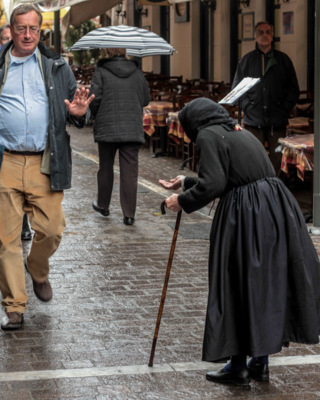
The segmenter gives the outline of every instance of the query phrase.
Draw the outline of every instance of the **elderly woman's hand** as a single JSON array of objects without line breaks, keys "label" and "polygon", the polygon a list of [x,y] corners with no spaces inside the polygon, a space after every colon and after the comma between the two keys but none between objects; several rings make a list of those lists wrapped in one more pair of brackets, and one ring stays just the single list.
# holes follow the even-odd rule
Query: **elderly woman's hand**
[{"label": "elderly woman's hand", "polygon": [[184,180],[185,176],[181,175],[178,176],[170,180],[169,182],[165,180],[160,179],[159,182],[165,189],[172,190],[176,190],[180,188],[181,188],[183,180]]},{"label": "elderly woman's hand", "polygon": [[166,207],[170,209],[172,211],[177,212],[181,210],[182,210],[182,208],[179,203],[178,200],[178,196],[177,194],[173,194],[165,200]]}]

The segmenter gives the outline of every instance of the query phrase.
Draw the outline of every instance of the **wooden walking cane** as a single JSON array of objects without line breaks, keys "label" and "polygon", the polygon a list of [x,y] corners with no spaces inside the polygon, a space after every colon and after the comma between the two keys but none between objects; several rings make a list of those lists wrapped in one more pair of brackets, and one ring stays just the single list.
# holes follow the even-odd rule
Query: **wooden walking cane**
[{"label": "wooden walking cane", "polygon": [[[154,334],[150,358],[148,366],[151,367],[153,366],[153,362],[155,351],[161,319],[165,300],[167,288],[169,280],[170,273],[174,252],[177,239],[178,232],[181,218],[182,211],[180,210],[177,215],[176,221],[175,228],[172,241],[167,267],[165,279],[163,287],[161,299],[159,307],[158,315]],[[162,214],[165,214],[165,200],[161,204],[161,210]]]}]

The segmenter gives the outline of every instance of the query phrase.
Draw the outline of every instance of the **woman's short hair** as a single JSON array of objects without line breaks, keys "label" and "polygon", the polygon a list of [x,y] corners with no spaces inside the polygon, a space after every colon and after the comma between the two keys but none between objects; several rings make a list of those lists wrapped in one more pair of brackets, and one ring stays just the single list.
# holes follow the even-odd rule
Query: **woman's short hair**
[{"label": "woman's short hair", "polygon": [[110,58],[116,56],[122,56],[122,55],[126,56],[126,49],[124,48],[108,48],[106,49],[107,57],[109,57]]}]

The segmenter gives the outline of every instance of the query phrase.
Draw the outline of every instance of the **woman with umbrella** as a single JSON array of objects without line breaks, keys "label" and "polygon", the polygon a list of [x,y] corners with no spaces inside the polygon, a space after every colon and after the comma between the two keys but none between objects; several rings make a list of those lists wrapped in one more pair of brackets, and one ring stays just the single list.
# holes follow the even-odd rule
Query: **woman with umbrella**
[{"label": "woman with umbrella", "polygon": [[97,201],[93,201],[93,209],[105,216],[108,216],[113,186],[114,173],[113,169],[116,151],[119,151],[120,174],[120,201],[123,213],[123,220],[125,225],[133,225],[136,208],[138,173],[138,154],[140,146],[145,140],[143,126],[143,107],[149,103],[150,97],[148,82],[135,62],[126,59],[126,51],[123,47],[106,49],[108,57],[100,60],[93,76],[90,92],[96,95],[90,107],[95,119],[94,126],[94,140],[98,142],[99,152],[98,190]]},{"label": "woman with umbrella", "polygon": [[[212,382],[248,385],[251,378],[262,381],[269,381],[268,355],[281,351],[283,345],[289,342],[315,344],[319,342],[320,290],[320,271],[318,257],[307,230],[299,205],[284,184],[277,178],[263,146],[249,131],[242,129],[223,107],[207,98],[200,98],[190,102],[179,112],[179,119],[188,137],[196,144],[199,161],[198,178],[178,176],[170,181],[160,180],[162,187],[175,190],[183,186],[183,193],[172,195],[165,200],[166,206],[173,211],[183,210],[188,213],[198,210],[218,197],[220,200],[213,220],[210,237],[209,268],[209,293],[203,347],[203,360],[212,362],[231,357],[231,362],[218,372],[207,372],[206,378]],[[247,356],[252,357],[247,365]]]}]

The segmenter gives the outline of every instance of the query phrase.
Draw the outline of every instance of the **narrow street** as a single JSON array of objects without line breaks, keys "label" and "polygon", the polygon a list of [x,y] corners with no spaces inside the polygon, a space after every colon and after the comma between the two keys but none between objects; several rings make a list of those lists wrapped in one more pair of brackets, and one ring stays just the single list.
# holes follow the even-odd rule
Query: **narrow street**
[{"label": "narrow street", "polygon": [[[141,148],[137,214],[134,226],[124,226],[120,205],[118,163],[116,167],[114,190],[109,217],[104,217],[94,211],[91,204],[96,195],[97,147],[93,140],[91,125],[80,131],[68,126],[73,150],[73,188],[65,192],[64,205],[67,225],[61,245],[52,258],[50,279],[54,294],[51,303],[41,303],[33,294],[31,277],[27,275],[27,286],[29,297],[24,326],[21,330],[9,332],[0,331],[0,400],[42,400],[65,399],[90,400],[182,400],[209,399],[320,400],[320,345],[309,346],[294,344],[270,358],[270,383],[251,382],[250,389],[210,383],[204,378],[207,371],[221,369],[221,364],[201,362],[202,343],[207,297],[207,264],[210,228],[212,219],[211,205],[198,212],[188,215],[183,212],[158,339],[153,368],[148,367],[153,336],[175,223],[176,215],[169,211],[163,216],[160,212],[160,204],[168,193],[157,184],[159,178],[172,178],[181,173],[195,175],[187,169],[180,171],[181,160],[170,157],[152,157],[147,147]],[[313,240],[320,254],[320,236],[312,236]],[[26,243],[23,248],[26,254],[30,244]]]}]

